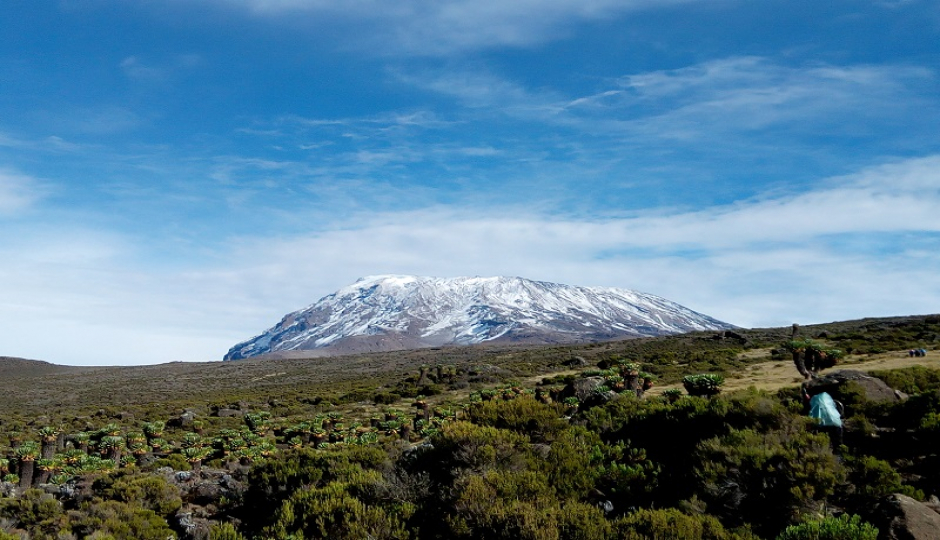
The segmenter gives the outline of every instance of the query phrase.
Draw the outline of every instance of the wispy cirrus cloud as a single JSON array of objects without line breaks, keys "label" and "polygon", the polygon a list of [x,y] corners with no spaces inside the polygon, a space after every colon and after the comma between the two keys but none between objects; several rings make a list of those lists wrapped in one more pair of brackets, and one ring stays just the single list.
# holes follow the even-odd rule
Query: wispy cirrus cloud
[{"label": "wispy cirrus cloud", "polygon": [[202,58],[195,54],[182,54],[160,63],[149,61],[137,55],[133,55],[126,57],[120,62],[119,67],[129,79],[141,82],[152,83],[158,83],[167,82],[175,73],[197,67],[202,63]]},{"label": "wispy cirrus cloud", "polygon": [[832,131],[858,131],[860,124],[910,115],[910,103],[919,103],[922,107],[937,108],[937,102],[931,99],[939,83],[934,71],[924,67],[891,65],[823,65],[787,66],[761,57],[730,57],[677,69],[625,75],[590,95],[566,96],[555,91],[534,91],[517,82],[487,71],[431,71],[396,74],[402,82],[452,97],[471,111],[488,111],[527,120],[577,127],[594,132],[606,130],[676,138],[711,136],[717,131],[746,132],[781,126],[795,128],[807,125]]},{"label": "wispy cirrus cloud", "polygon": [[34,139],[21,136],[16,136],[0,131],[0,148],[4,147],[30,151],[51,152],[58,152],[69,153],[89,150],[94,148],[90,145],[75,142],[56,135],[52,135],[39,139]]},{"label": "wispy cirrus cloud", "polygon": [[[599,82],[594,92],[579,95],[531,86],[488,70],[430,70],[396,73],[402,82],[452,98],[459,106],[452,118],[468,126],[503,126],[501,130],[482,130],[491,145],[504,149],[501,174],[531,187],[522,179],[543,176],[540,187],[562,186],[568,178],[602,179],[607,188],[594,196],[589,179],[578,194],[567,190],[568,208],[589,197],[595,206],[612,200],[632,207],[640,197],[696,205],[753,195],[747,176],[758,175],[763,183],[808,185],[818,177],[850,171],[898,155],[917,155],[934,152],[938,141],[932,119],[940,115],[940,79],[932,68],[901,64],[871,65],[836,65],[817,62],[791,65],[767,57],[733,57],[713,60],[681,68],[629,74]],[[787,173],[796,159],[803,165],[797,173]],[[531,133],[525,140],[512,137],[517,130]],[[658,188],[664,183],[675,187],[670,193]]]},{"label": "wispy cirrus cloud", "polygon": [[439,69],[413,72],[399,70],[392,73],[402,83],[454,98],[460,105],[472,111],[493,110],[518,116],[548,119],[563,111],[569,100],[562,94],[550,91],[534,91],[519,82],[484,69]]},{"label": "wispy cirrus cloud", "polygon": [[102,104],[97,105],[73,107],[55,111],[41,111],[36,113],[37,118],[48,129],[63,132],[77,136],[97,136],[112,135],[131,131],[146,123],[147,119],[138,112],[132,108],[120,105]]},{"label": "wispy cirrus cloud", "polygon": [[[579,95],[531,87],[488,70],[391,70],[394,81],[454,99],[457,107],[433,106],[352,117],[322,118],[288,115],[253,125],[241,132],[285,151],[274,160],[289,162],[278,172],[331,197],[339,197],[346,209],[363,207],[352,200],[375,201],[377,192],[402,196],[408,209],[445,202],[444,187],[469,206],[509,204],[523,200],[564,211],[602,213],[613,207],[638,207],[634,201],[651,196],[685,203],[659,189],[660,182],[689,186],[690,201],[696,191],[718,193],[727,187],[714,177],[734,159],[738,176],[757,174],[781,187],[795,181],[804,186],[820,176],[854,169],[918,147],[931,148],[930,111],[940,108],[931,91],[939,82],[933,71],[925,68],[893,65],[787,65],[760,57],[731,57],[681,68],[626,75],[600,82],[595,93]],[[258,168],[249,160],[230,158],[218,174],[239,175]],[[795,158],[804,162],[804,176],[782,175]],[[722,202],[758,193],[745,186],[722,198]],[[381,179],[381,190],[369,190],[368,179]],[[851,152],[833,141],[850,142]],[[581,179],[577,189],[570,186],[573,178]]]},{"label": "wispy cirrus cloud", "polygon": [[7,217],[16,215],[30,208],[46,194],[47,188],[31,176],[25,175],[12,170],[0,168],[0,217]]},{"label": "wispy cirrus cloud", "polygon": [[928,98],[937,87],[937,76],[928,68],[896,65],[833,65],[785,66],[757,57],[739,57],[712,61],[681,69],[629,75],[617,81],[622,91],[614,96],[619,99],[597,103],[600,110],[642,108],[644,115],[634,121],[646,132],[685,137],[694,135],[709,136],[716,131],[752,131],[784,126],[794,130],[804,126],[815,131],[821,127],[830,132],[856,132],[875,121],[911,115],[911,102],[936,109],[937,103]]},{"label": "wispy cirrus cloud", "polygon": [[23,142],[7,133],[0,131],[0,147],[18,147],[23,145]]},{"label": "wispy cirrus cloud", "polygon": [[646,217],[636,220],[629,228],[636,237],[628,241],[630,245],[668,251],[693,246],[706,250],[728,249],[744,245],[764,245],[773,243],[788,245],[841,235],[870,234],[890,234],[912,232],[940,233],[940,218],[935,209],[940,200],[940,157],[933,156],[874,167],[853,175],[832,179],[812,190],[762,198],[690,213]]},{"label": "wispy cirrus cloud", "polygon": [[346,41],[347,48],[367,47],[379,54],[402,54],[422,56],[442,56],[461,52],[502,47],[529,47],[566,36],[579,23],[617,17],[632,11],[654,9],[701,0],[523,0],[512,2],[493,0],[459,0],[447,2],[428,0],[408,0],[397,2],[387,2],[379,0],[313,0],[210,0],[217,4],[236,7],[264,17],[308,17],[313,24],[322,24],[327,21],[359,28],[355,42]]},{"label": "wispy cirrus cloud", "polygon": [[142,62],[140,58],[136,56],[128,56],[120,62],[120,67],[128,77],[132,79],[154,81],[161,81],[166,77],[166,73],[164,69],[148,65]]}]

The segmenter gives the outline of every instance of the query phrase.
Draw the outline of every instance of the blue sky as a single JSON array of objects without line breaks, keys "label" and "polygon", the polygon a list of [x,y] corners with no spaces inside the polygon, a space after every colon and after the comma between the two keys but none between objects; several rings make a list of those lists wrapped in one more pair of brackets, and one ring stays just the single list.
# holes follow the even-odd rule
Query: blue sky
[{"label": "blue sky", "polygon": [[71,364],[133,364],[220,359],[229,347],[361,276],[390,273],[445,276],[513,275],[572,284],[625,287],[656,294],[731,323],[751,327],[940,312],[940,4],[933,1],[555,0],[399,0],[12,0],[0,16],[0,354]]}]

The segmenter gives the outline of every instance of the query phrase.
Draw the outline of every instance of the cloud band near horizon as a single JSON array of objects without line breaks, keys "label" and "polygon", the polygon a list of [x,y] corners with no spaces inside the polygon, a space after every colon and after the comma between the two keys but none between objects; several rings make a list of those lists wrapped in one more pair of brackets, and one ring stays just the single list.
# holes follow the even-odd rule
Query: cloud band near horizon
[{"label": "cloud band near horizon", "polygon": [[[129,264],[138,248],[130,239],[89,230],[69,235],[35,236],[29,246],[5,247],[4,260],[13,261],[0,271],[4,288],[0,323],[12,331],[5,353],[28,352],[34,340],[48,339],[49,328],[71,328],[73,333],[43,359],[63,363],[81,362],[74,350],[97,347],[97,363],[152,363],[176,360],[218,360],[230,346],[273,325],[282,315],[309,304],[364,275],[388,273],[446,276],[469,275],[512,275],[578,285],[623,287],[659,295],[728,322],[746,327],[825,322],[857,316],[902,315],[933,312],[940,301],[940,278],[932,271],[940,265],[940,155],[871,167],[848,176],[829,179],[820,189],[781,197],[762,197],[701,211],[672,213],[666,210],[592,220],[564,219],[525,211],[485,214],[444,207],[405,212],[358,216],[341,226],[296,237],[245,237],[235,240],[210,264],[163,271]],[[38,304],[29,291],[47,289],[49,305]],[[97,324],[75,323],[76,312]]]}]

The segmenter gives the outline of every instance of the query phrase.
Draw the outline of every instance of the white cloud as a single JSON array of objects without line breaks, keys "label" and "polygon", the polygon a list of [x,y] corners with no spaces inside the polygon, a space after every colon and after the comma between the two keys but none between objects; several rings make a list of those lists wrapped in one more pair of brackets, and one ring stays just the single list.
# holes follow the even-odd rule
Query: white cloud
[{"label": "white cloud", "polygon": [[86,151],[92,148],[92,145],[80,144],[70,141],[55,135],[48,136],[43,139],[39,139],[35,140],[26,138],[18,138],[2,132],[0,132],[0,147],[5,147],[31,151],[43,151],[62,152],[69,153],[81,151]]},{"label": "white cloud", "polygon": [[194,54],[183,54],[164,60],[160,63],[154,63],[146,60],[136,55],[126,57],[118,64],[128,78],[136,81],[150,83],[159,83],[168,82],[173,75],[182,70],[189,70],[199,66],[203,61],[201,56]]},{"label": "white cloud", "polygon": [[107,105],[79,107],[53,113],[48,111],[38,114],[45,124],[58,130],[87,135],[108,135],[130,131],[142,125],[146,121],[137,112],[123,106]]},{"label": "white cloud", "polygon": [[923,90],[935,82],[935,74],[926,68],[890,65],[812,66],[789,67],[754,57],[734,57],[674,70],[653,72],[626,76],[621,79],[621,100],[608,102],[607,109],[643,106],[644,110],[663,111],[634,119],[631,127],[648,133],[685,138],[689,136],[713,137],[717,131],[749,131],[783,126],[830,132],[849,132],[868,129],[874,119],[907,115],[914,103],[936,107],[923,97],[931,95]]},{"label": "white cloud", "polygon": [[632,231],[641,233],[634,242],[647,247],[670,246],[692,243],[710,249],[724,249],[734,245],[764,242],[795,242],[825,235],[865,233],[894,233],[906,231],[924,231],[940,234],[940,214],[935,210],[940,202],[940,157],[935,156],[871,168],[861,173],[833,180],[824,188],[780,198],[745,202],[726,207],[685,214],[638,219]]},{"label": "white cloud", "polygon": [[34,178],[13,171],[0,168],[0,217],[15,215],[29,208],[43,196],[45,190]]},{"label": "white cloud", "polygon": [[[15,231],[0,243],[0,259],[6,261],[0,268],[0,355],[13,355],[62,363],[95,365],[156,363],[180,360],[205,361],[217,359],[240,334],[237,322],[227,316],[224,298],[213,284],[183,271],[166,269],[145,260],[145,246],[126,236],[78,227],[58,228],[33,225]],[[235,313],[246,314],[233,307]]]},{"label": "white cloud", "polygon": [[[875,166],[846,177],[829,179],[814,191],[779,195],[696,212],[662,212],[586,220],[534,213],[523,208],[472,211],[441,207],[417,211],[353,216],[341,226],[289,238],[245,238],[235,241],[210,264],[177,268],[147,264],[146,246],[131,238],[87,230],[20,231],[0,242],[0,294],[0,352],[58,362],[107,364],[219,359],[229,347],[273,325],[286,312],[300,308],[365,274],[392,273],[435,275],[515,275],[574,284],[627,287],[661,295],[707,314],[748,327],[932,312],[940,302],[940,230],[940,155]],[[906,239],[886,251],[880,246],[899,237]]]},{"label": "white cloud", "polygon": [[430,0],[406,0],[391,2],[380,0],[212,0],[218,4],[235,6],[260,16],[297,18],[307,16],[312,24],[347,24],[357,27],[359,31],[346,33],[356,36],[357,43],[346,43],[351,47],[367,46],[381,54],[400,53],[425,56],[446,55],[456,52],[508,46],[523,47],[559,39],[581,22],[614,18],[631,11],[659,8],[698,0],[519,0],[512,2],[497,0],[457,0],[445,2]]},{"label": "white cloud", "polygon": [[[913,242],[887,255],[874,245],[881,235],[916,233],[938,239],[940,220],[934,209],[940,205],[940,156],[872,168],[852,176],[833,180],[817,191],[764,200],[747,201],[702,212],[634,216],[592,221],[568,220],[518,212],[481,215],[443,209],[363,217],[352,227],[289,240],[246,242],[241,248],[241,260],[256,258],[266,262],[235,279],[250,283],[282,283],[281,290],[271,290],[285,309],[294,309],[360,276],[384,272],[441,275],[510,274],[571,283],[630,287],[660,294],[716,316],[749,326],[792,320],[814,322],[844,318],[930,311],[940,299],[940,256]],[[850,252],[831,248],[841,238],[862,238],[873,243]]]},{"label": "white cloud", "polygon": [[144,64],[138,56],[129,56],[122,60],[120,64],[121,68],[129,78],[141,80],[162,80],[167,76],[163,69]]},{"label": "white cloud", "polygon": [[15,138],[4,132],[0,131],[0,147],[9,147],[14,148],[22,146],[23,142]]},{"label": "white cloud", "polygon": [[625,136],[637,141],[716,141],[716,134],[750,136],[757,132],[773,128],[776,141],[792,139],[793,133],[808,135],[831,134],[863,137],[885,121],[892,126],[900,118],[909,118],[908,129],[912,133],[927,126],[921,116],[912,116],[911,111],[937,110],[933,97],[936,74],[927,68],[898,65],[818,65],[787,66],[761,57],[730,57],[676,69],[626,75],[588,95],[567,96],[555,91],[529,89],[522,84],[487,70],[448,70],[394,73],[401,82],[449,96],[466,108],[464,115],[496,115],[578,129],[592,135]]},{"label": "white cloud", "polygon": [[492,73],[481,71],[442,71],[417,74],[397,73],[398,78],[403,82],[455,98],[465,107],[472,109],[492,109],[519,116],[533,117],[550,116],[563,110],[565,100],[562,96],[549,93],[539,93],[530,91],[520,84]]}]

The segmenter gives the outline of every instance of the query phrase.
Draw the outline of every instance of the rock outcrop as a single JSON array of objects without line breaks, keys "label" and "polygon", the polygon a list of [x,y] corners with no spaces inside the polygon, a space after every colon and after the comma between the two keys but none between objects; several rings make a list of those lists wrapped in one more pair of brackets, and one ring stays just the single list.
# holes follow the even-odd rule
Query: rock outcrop
[{"label": "rock outcrop", "polygon": [[588,377],[578,379],[568,384],[559,394],[558,399],[562,400],[569,397],[576,397],[584,408],[588,408],[606,403],[617,396],[615,392],[608,390],[602,390],[606,383],[602,377]]},{"label": "rock outcrop", "polygon": [[826,392],[835,395],[840,394],[839,389],[844,388],[846,384],[852,383],[862,390],[865,398],[869,401],[882,402],[897,402],[907,397],[906,395],[893,389],[881,380],[859,371],[849,370],[840,370],[812,380],[807,383],[807,390],[810,395]]},{"label": "rock outcrop", "polygon": [[879,528],[879,539],[888,540],[935,540],[940,539],[940,513],[930,506],[902,494],[893,494],[878,504],[876,511],[871,520],[874,525]]}]

